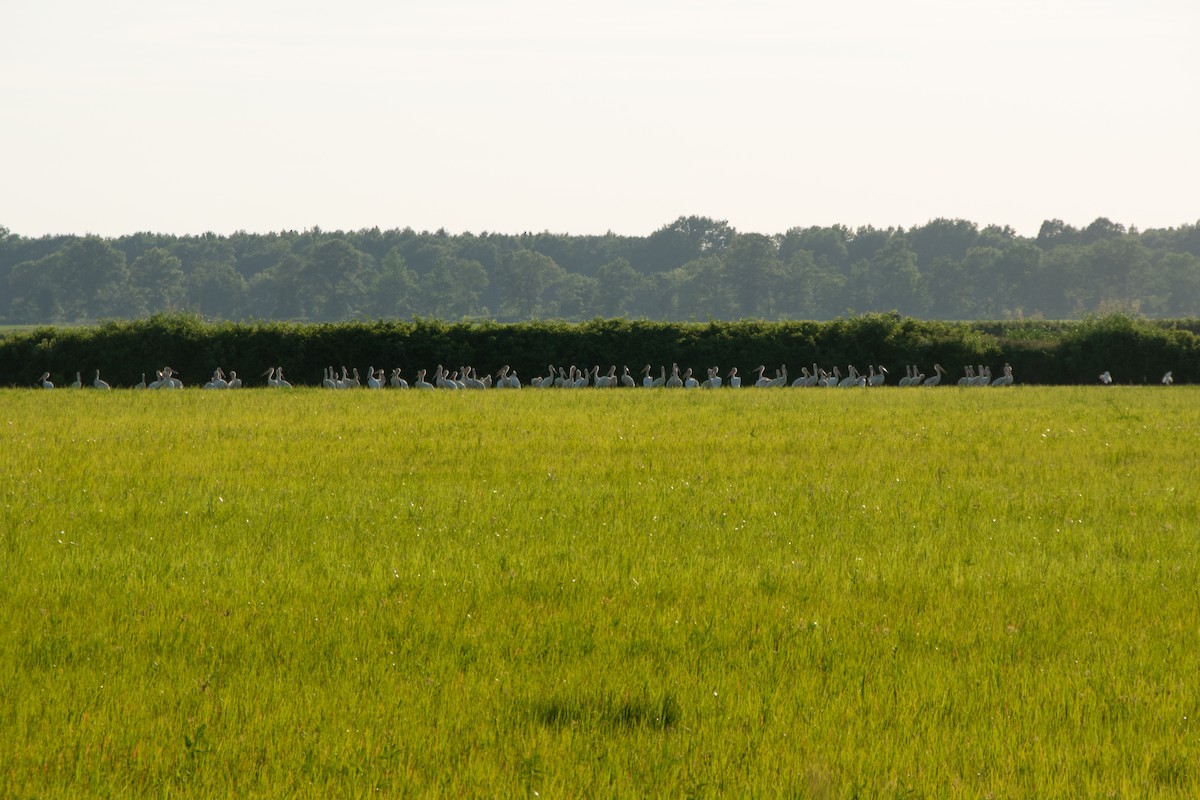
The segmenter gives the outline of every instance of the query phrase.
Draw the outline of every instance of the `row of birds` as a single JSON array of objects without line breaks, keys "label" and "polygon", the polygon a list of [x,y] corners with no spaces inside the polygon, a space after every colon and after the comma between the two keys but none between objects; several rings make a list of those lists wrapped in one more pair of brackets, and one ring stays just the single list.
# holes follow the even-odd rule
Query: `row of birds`
[{"label": "row of birds", "polygon": [[[743,385],[736,366],[723,376],[717,367],[708,368],[705,380],[696,378],[691,367],[681,372],[677,364],[672,365],[671,376],[662,366],[657,377],[648,363],[641,371],[641,381],[634,378],[627,365],[618,377],[615,364],[602,376],[597,365],[590,370],[549,366],[547,375],[534,377],[528,385],[539,388],[628,387],[660,388],[719,388],[727,383],[735,389]],[[871,365],[867,374],[861,373],[851,364],[845,377],[836,365],[830,373],[814,364],[812,370],[804,367],[801,375],[790,382],[785,364],[771,378],[765,377],[766,367],[762,365],[753,371],[758,375],[751,385],[758,387],[863,387],[884,385],[888,374],[886,367]],[[452,389],[522,388],[517,372],[506,365],[493,375],[478,376],[473,367],[462,367],[454,373],[439,364],[430,383],[427,369],[419,370],[411,388],[428,389],[439,388]],[[394,368],[389,378],[383,368],[369,367],[365,384],[357,368],[350,370],[343,366],[339,374],[332,366],[325,368],[321,386],[332,389],[365,388],[410,388],[410,384],[401,375],[401,367]],[[959,386],[1010,386],[1014,381],[1012,366],[1005,364],[1001,375],[993,378],[991,368],[985,365],[964,367],[964,375],[955,382]],[[940,364],[934,364],[934,374],[927,377],[916,365],[907,365],[905,377],[898,380],[898,387],[936,386],[949,382]],[[183,384],[172,367],[162,367],[148,384],[144,373],[134,389],[183,389]],[[244,385],[234,370],[227,374],[219,366],[203,389],[237,389]],[[292,384],[285,380],[282,367],[272,367],[263,374],[270,388],[291,388]],[[91,385],[97,389],[110,389],[97,370]],[[42,389],[54,389],[48,371],[37,382]],[[1110,385],[1115,381],[1107,370],[1099,375],[1101,384]],[[1160,379],[1163,386],[1174,383],[1172,371],[1167,371]],[[81,373],[77,372],[71,388],[83,388]]]},{"label": "row of birds", "polygon": [[[619,376],[615,364],[603,375],[595,365],[591,370],[549,365],[547,375],[534,377],[528,385],[537,388],[632,387],[657,388],[719,388],[725,384],[736,389],[744,384],[736,366],[723,376],[717,367],[708,368],[706,377],[701,381],[690,367],[682,371],[673,363],[669,377],[664,365],[656,377],[648,363],[641,371],[640,380],[634,378],[627,365]],[[866,375],[850,364],[844,377],[837,365],[829,372],[814,364],[811,371],[803,366],[801,374],[790,381],[786,365],[775,371],[774,377],[767,378],[765,365],[752,370],[758,377],[746,384],[762,388],[785,387],[863,387],[884,385],[889,372],[885,367],[870,365]],[[493,375],[478,376],[473,366],[453,371],[439,365],[431,377],[426,369],[419,370],[411,387],[421,389],[462,389],[521,388],[523,384],[516,371],[506,365]],[[350,370],[343,366],[340,373],[332,367],[325,368],[321,385],[330,389],[367,388],[410,388],[399,367],[393,369],[389,378],[383,368],[369,367],[365,383],[356,367]],[[959,386],[1008,386],[1014,382],[1012,366],[1005,364],[1002,375],[993,378],[991,368],[984,365],[964,367],[964,376],[956,381]],[[947,374],[940,364],[934,364],[934,374],[928,377],[915,365],[906,366],[906,375],[896,383],[901,387],[942,385]],[[162,367],[148,384],[145,373],[134,389],[180,389],[184,385],[171,367]],[[244,385],[234,370],[227,373],[219,366],[203,389],[237,389]],[[284,378],[283,367],[273,367],[263,373],[268,387],[289,388],[293,385]],[[110,389],[97,370],[91,385],[98,389]],[[37,382],[43,389],[54,389],[47,371]],[[70,388],[83,388],[81,375],[78,371]]]},{"label": "row of birds", "polygon": [[[723,375],[717,367],[708,368],[706,377],[701,381],[690,367],[681,371],[678,365],[673,363],[669,377],[664,365],[655,377],[649,364],[642,368],[640,380],[634,377],[627,365],[619,376],[615,364],[603,375],[597,365],[588,370],[549,365],[547,374],[533,377],[527,385],[535,388],[634,387],[655,388],[719,388],[724,385],[736,388],[744,385],[736,367]],[[757,377],[746,385],[764,388],[781,387],[863,387],[884,385],[888,374],[886,367],[870,365],[865,375],[851,364],[845,377],[836,365],[830,373],[814,364],[812,370],[802,368],[801,375],[789,381],[786,364],[776,371],[774,377],[767,377],[765,365],[753,371]],[[439,365],[431,377],[425,369],[418,371],[411,388],[426,389],[462,389],[521,388],[523,384],[515,371],[506,365],[493,375],[479,376],[473,367],[461,367],[456,372]],[[332,366],[325,370],[321,386],[334,389],[357,388],[410,388],[410,384],[402,377],[400,368],[393,369],[390,376],[371,366],[364,385],[356,368],[349,372],[344,366],[339,374]],[[993,379],[991,368],[966,366],[964,378],[957,383],[964,386],[1008,386],[1014,381],[1011,365],[1005,364],[1002,375]],[[914,365],[906,366],[906,376],[899,381],[898,386],[938,386],[947,372],[936,363],[933,376],[927,377]]]}]

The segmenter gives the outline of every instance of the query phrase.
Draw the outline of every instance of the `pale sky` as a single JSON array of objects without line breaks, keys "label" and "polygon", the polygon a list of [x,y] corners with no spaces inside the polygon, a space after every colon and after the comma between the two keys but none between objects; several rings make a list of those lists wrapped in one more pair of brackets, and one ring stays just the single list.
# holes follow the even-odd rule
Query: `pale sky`
[{"label": "pale sky", "polygon": [[12,0],[0,16],[0,225],[20,235],[174,233],[411,227],[418,230],[647,234],[682,215],[710,215],[744,231],[779,234],[792,227],[836,224],[912,227],[941,216],[1010,226],[1029,236],[1049,217],[1082,227],[1100,216],[1144,229],[1200,222],[1200,4],[1192,0],[805,0],[471,0],[310,2],[306,0]]}]

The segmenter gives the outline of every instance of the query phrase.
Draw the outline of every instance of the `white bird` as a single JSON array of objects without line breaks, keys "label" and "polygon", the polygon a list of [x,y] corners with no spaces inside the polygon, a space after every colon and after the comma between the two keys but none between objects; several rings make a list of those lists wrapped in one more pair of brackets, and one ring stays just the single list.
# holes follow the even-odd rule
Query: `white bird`
[{"label": "white bird", "polygon": [[54,384],[49,380],[50,376],[50,372],[46,371],[41,377],[38,382],[41,388],[46,389],[54,389]]},{"label": "white bird", "polygon": [[964,368],[964,377],[957,380],[957,385],[962,386],[967,386],[972,385],[975,376],[974,375],[973,367],[967,364]]},{"label": "white bird", "polygon": [[652,380],[651,384],[651,388],[660,388],[665,386],[667,378],[666,377],[665,366],[660,366],[660,376]]},{"label": "white bird", "polygon": [[145,373],[141,373],[141,381],[132,388],[136,389],[147,389],[147,383],[145,377]]},{"label": "white bird", "polygon": [[766,385],[767,388],[774,388],[785,387],[787,384],[787,374],[786,365],[781,365],[781,368],[778,372],[776,377],[768,381]]},{"label": "white bird", "polygon": [[934,364],[935,374],[925,379],[923,385],[929,387],[935,387],[941,383],[945,371],[940,364]]},{"label": "white bird", "polygon": [[764,377],[765,365],[761,365],[753,371],[758,372],[758,377],[755,381],[754,386],[758,388],[766,387],[770,380]]},{"label": "white bird", "polygon": [[629,367],[625,365],[620,380],[622,386],[631,388],[636,387],[636,383],[630,373]]},{"label": "white bird", "polygon": [[698,388],[699,383],[693,376],[693,370],[689,367],[686,371],[683,380],[683,387],[689,389],[694,388]]},{"label": "white bird", "polygon": [[734,366],[726,376],[729,380],[729,384],[731,388],[741,388],[741,379],[737,373],[737,368]]},{"label": "white bird", "polygon": [[94,388],[104,390],[110,389],[110,385],[100,378],[100,372],[97,368],[93,384]]},{"label": "white bird", "polygon": [[414,383],[415,388],[420,389],[431,389],[435,388],[434,385],[428,382],[424,379],[427,372],[424,368],[418,371],[416,379]]},{"label": "white bird", "polygon": [[1173,384],[1173,376],[1172,371],[1168,371],[1162,376],[1161,383],[1164,385],[1169,385]]},{"label": "white bird", "polygon": [[214,372],[212,378],[202,387],[205,389],[223,389],[228,388],[228,383],[224,380],[222,370],[218,367]]},{"label": "white bird", "polygon": [[1113,378],[1111,377],[1110,372],[1107,370],[1100,374],[1099,379],[1102,384],[1107,385],[1111,384],[1113,382]]},{"label": "white bird", "polygon": [[1001,386],[1008,386],[1012,385],[1014,381],[1012,367],[1006,363],[1003,369],[1003,374],[989,384],[994,387]]},{"label": "white bird", "polygon": [[408,382],[401,377],[401,368],[398,367],[393,369],[389,383],[392,388],[407,389],[409,388]]},{"label": "white bird", "polygon": [[278,367],[276,370],[276,386],[282,388],[292,388],[292,386],[284,377],[282,367]]},{"label": "white bird", "polygon": [[367,387],[371,389],[382,389],[382,384],[376,376],[373,365],[370,365],[368,370]]},{"label": "white bird", "polygon": [[867,381],[868,385],[873,387],[883,385],[886,379],[887,371],[883,365],[879,365],[877,373],[872,365],[870,368],[870,374]]},{"label": "white bird", "polygon": [[665,388],[682,388],[683,382],[680,377],[677,363],[673,363],[671,376],[667,380],[665,384]]},{"label": "white bird", "polygon": [[78,370],[75,377],[75,381],[71,384],[71,388],[76,389],[82,388],[81,376]]},{"label": "white bird", "polygon": [[230,389],[235,389],[242,388],[243,383],[241,379],[237,377],[236,371],[231,370],[227,383],[227,387]]}]

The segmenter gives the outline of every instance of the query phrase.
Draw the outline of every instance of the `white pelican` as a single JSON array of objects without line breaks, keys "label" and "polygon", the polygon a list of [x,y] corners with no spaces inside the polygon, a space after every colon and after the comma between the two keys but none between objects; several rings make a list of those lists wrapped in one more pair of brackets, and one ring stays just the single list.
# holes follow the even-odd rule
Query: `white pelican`
[{"label": "white pelican", "polygon": [[684,374],[683,383],[683,387],[689,389],[694,388],[698,388],[699,382],[693,376],[693,370],[689,367]]},{"label": "white pelican", "polygon": [[873,387],[883,385],[886,379],[887,371],[883,365],[879,365],[877,373],[874,367],[869,365],[870,370],[870,374],[867,381],[868,385]]},{"label": "white pelican", "polygon": [[1113,378],[1111,377],[1110,372],[1107,370],[1100,374],[1099,379],[1102,384],[1107,385],[1111,384],[1113,382]]},{"label": "white pelican", "polygon": [[54,389],[54,384],[50,380],[50,372],[46,371],[39,379],[38,383],[42,389]]},{"label": "white pelican", "polygon": [[376,376],[373,365],[370,365],[368,370],[367,387],[371,389],[382,389],[382,384]]},{"label": "white pelican", "polygon": [[765,365],[761,365],[753,371],[757,372],[758,378],[755,380],[754,387],[762,388],[768,385],[771,380],[764,377]]},{"label": "white pelican", "polygon": [[668,388],[683,388],[683,382],[680,377],[677,363],[673,363],[672,372],[671,377],[666,380],[665,387]]},{"label": "white pelican", "polygon": [[236,371],[231,370],[227,383],[227,387],[230,389],[235,389],[242,388],[242,380],[237,377]]},{"label": "white pelican", "polygon": [[414,385],[418,389],[434,389],[433,385],[424,380],[427,370],[422,369],[418,371]]},{"label": "white pelican", "polygon": [[401,368],[398,367],[393,369],[389,382],[392,388],[408,389],[409,387],[407,381],[400,377],[401,372]]},{"label": "white pelican", "polygon": [[651,384],[651,388],[660,388],[665,386],[667,378],[666,377],[665,366],[660,366],[660,376],[652,380]]},{"label": "white pelican", "polygon": [[787,374],[786,365],[781,365],[781,368],[778,372],[776,377],[768,381],[766,385],[767,388],[772,388],[785,387],[787,384]]},{"label": "white pelican", "polygon": [[731,388],[741,388],[741,379],[737,373],[737,366],[731,368],[730,372],[726,376],[729,380],[729,384]]},{"label": "white pelican", "polygon": [[630,373],[629,367],[626,365],[620,378],[620,382],[623,387],[631,388],[636,387],[636,382]]},{"label": "white pelican", "polygon": [[228,384],[223,377],[223,372],[219,366],[214,372],[210,381],[203,385],[203,389],[223,389],[228,388]]},{"label": "white pelican", "polygon": [[145,377],[145,373],[141,374],[141,382],[133,387],[135,389],[147,389],[147,383]]},{"label": "white pelican", "polygon": [[1169,385],[1173,384],[1173,376],[1172,371],[1168,371],[1162,376],[1161,383],[1164,385]]},{"label": "white pelican", "polygon": [[75,381],[71,384],[71,388],[78,389],[82,388],[82,384],[80,372],[77,371],[75,378]]},{"label": "white pelican", "polygon": [[97,368],[93,384],[94,388],[104,390],[110,389],[110,385],[100,378],[100,372]]},{"label": "white pelican", "polygon": [[1003,374],[989,384],[994,387],[1001,386],[1008,386],[1012,385],[1014,381],[1012,367],[1006,363],[1003,369]]},{"label": "white pelican", "polygon": [[942,380],[945,371],[940,364],[934,363],[935,374],[924,380],[923,385],[929,387],[934,387],[940,384]]}]

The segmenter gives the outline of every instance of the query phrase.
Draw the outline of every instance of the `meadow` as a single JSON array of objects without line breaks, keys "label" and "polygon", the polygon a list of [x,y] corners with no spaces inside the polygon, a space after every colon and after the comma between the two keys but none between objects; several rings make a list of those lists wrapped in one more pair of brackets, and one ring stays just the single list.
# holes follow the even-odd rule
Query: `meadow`
[{"label": "meadow", "polygon": [[0,391],[0,607],[7,626],[0,647],[0,796],[475,797],[1194,797],[1200,794],[1200,507],[1195,464],[1200,442],[1200,391],[1189,387],[1016,387],[1009,389],[474,392],[243,390],[238,392]]}]

